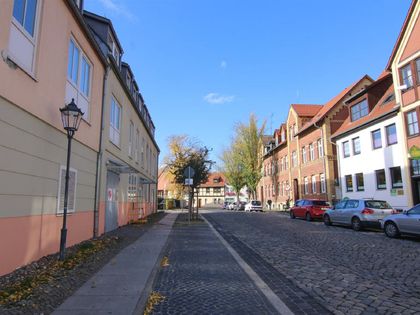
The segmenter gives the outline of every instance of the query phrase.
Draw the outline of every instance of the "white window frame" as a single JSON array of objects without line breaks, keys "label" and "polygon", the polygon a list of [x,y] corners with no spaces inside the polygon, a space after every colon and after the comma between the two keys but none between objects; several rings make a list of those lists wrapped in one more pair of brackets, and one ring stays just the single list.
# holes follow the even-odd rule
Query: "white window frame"
[{"label": "white window frame", "polygon": [[[8,55],[7,58],[11,59],[14,63],[18,65],[22,70],[35,79],[35,64],[37,53],[37,48],[39,29],[39,24],[41,12],[42,2],[44,0],[37,0],[34,19],[34,30],[32,36],[19,21],[14,17],[13,13],[14,5],[14,1],[12,7],[12,11],[11,22],[14,29],[10,29],[9,48],[7,52]],[[26,65],[24,61],[19,58],[15,53],[14,49],[19,50],[15,47],[10,46],[13,34],[17,31],[17,36],[21,35],[33,48],[32,57],[32,61],[30,65]],[[13,43],[19,42],[18,40]],[[26,11],[26,5],[25,7],[25,13]]]},{"label": "white window frame", "polygon": [[306,146],[303,146],[302,149],[302,158],[303,164],[307,163],[307,157],[306,150]]},{"label": "white window frame", "polygon": [[324,152],[323,139],[319,139],[317,140],[318,152],[318,158],[323,158],[324,156]]},{"label": "white window frame", "polygon": [[[66,167],[65,165],[61,165],[59,171],[58,188],[57,197],[57,201],[56,214],[59,215],[63,215],[64,213],[64,209],[60,209],[61,199],[62,198],[61,191],[63,188],[63,197],[64,199],[65,179]],[[73,208],[67,208],[67,214],[75,212],[76,208],[77,183],[77,170],[73,168],[69,168],[69,175],[71,178],[71,173],[74,173],[74,185],[73,204]],[[68,199],[70,201],[70,195],[69,194]],[[69,186],[69,192],[71,191]],[[68,201],[68,205],[71,203],[69,202]],[[64,176],[61,175],[64,173]],[[69,179],[69,183],[70,185],[70,181]]]},{"label": "white window frame", "polygon": [[317,192],[316,187],[316,175],[312,175],[311,177],[312,191],[313,194]]},{"label": "white window frame", "polygon": [[139,163],[139,150],[140,140],[140,136],[139,129],[136,129],[135,146],[135,154],[134,158],[136,163]]},{"label": "white window frame", "polygon": [[[91,108],[90,105],[92,90],[93,64],[88,57],[76,40],[72,35],[68,42],[68,47],[70,48],[70,43],[72,43],[79,52],[79,56],[77,66],[77,71],[76,82],[70,77],[68,71],[70,59],[69,53],[71,49],[67,49],[67,63],[66,80],[68,85],[66,88],[66,97],[68,102],[72,98],[74,98],[76,103],[81,109],[84,114],[82,117],[87,122],[90,118],[90,112]],[[88,74],[87,95],[82,86],[82,71],[84,71],[84,67],[82,65],[85,63],[88,67]],[[72,62],[72,70],[74,66]]]},{"label": "white window frame", "polygon": [[320,183],[321,193],[326,193],[326,188],[325,175],[326,174],[322,173],[320,175]]},{"label": "white window frame", "polygon": [[[116,99],[112,95],[110,105],[110,116],[109,123],[110,130],[109,139],[112,143],[118,147],[120,147],[121,129],[122,122],[121,120],[122,108],[121,106]],[[118,128],[114,126],[115,122],[114,117],[115,113],[114,108],[114,104],[119,110],[119,115],[118,119],[119,123]]]},{"label": "white window frame", "polygon": [[314,154],[314,145],[312,142],[309,146],[310,157],[310,161],[313,161],[315,159]]},{"label": "white window frame", "polygon": [[134,123],[130,120],[129,128],[129,132],[128,149],[128,155],[131,159],[133,157],[134,145]]},{"label": "white window frame", "polygon": [[304,177],[304,194],[307,195],[308,193],[308,186],[309,184],[308,177]]}]

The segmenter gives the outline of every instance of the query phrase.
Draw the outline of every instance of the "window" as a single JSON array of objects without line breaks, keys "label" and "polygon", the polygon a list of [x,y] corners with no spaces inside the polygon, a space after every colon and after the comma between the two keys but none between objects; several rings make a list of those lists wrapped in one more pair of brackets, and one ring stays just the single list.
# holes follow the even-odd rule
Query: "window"
[{"label": "window", "polygon": [[210,194],[210,188],[206,188],[206,194]]},{"label": "window", "polygon": [[420,205],[418,205],[414,207],[409,210],[409,213],[410,215],[417,214],[417,215],[420,214]]},{"label": "window", "polygon": [[346,187],[346,191],[349,192],[353,192],[353,188],[352,175],[346,175],[345,177]]},{"label": "window", "polygon": [[110,119],[110,141],[119,147],[120,143],[120,136],[121,114],[121,107],[113,97],[111,98]]},{"label": "window", "polygon": [[130,121],[129,134],[128,149],[128,153],[129,157],[132,157],[133,151],[133,147],[134,129],[134,125],[132,121]]},{"label": "window", "polygon": [[351,107],[351,115],[352,121],[355,121],[367,115],[368,115],[368,104],[366,99],[362,101]]},{"label": "window", "polygon": [[395,123],[385,127],[386,131],[387,142],[388,146],[391,145],[395,144],[399,141],[397,141],[396,127]]},{"label": "window", "polygon": [[144,151],[145,149],[145,140],[146,139],[142,138],[141,154],[141,164],[144,169],[145,163]]},{"label": "window", "polygon": [[304,194],[308,194],[308,178],[306,177],[304,177]]},{"label": "window", "polygon": [[282,130],[281,135],[281,142],[284,142],[285,140],[285,132],[286,131]]},{"label": "window", "polygon": [[349,141],[345,141],[344,143],[343,141],[343,157],[345,158],[350,156],[350,148]]},{"label": "window", "polygon": [[127,192],[128,196],[127,195],[128,201],[133,202],[137,201],[138,195],[137,196],[138,191],[137,186],[137,176],[134,174],[129,174],[128,183],[128,188]]},{"label": "window", "polygon": [[392,188],[402,188],[403,186],[401,172],[401,168],[399,167],[392,167],[391,169],[390,167],[390,172],[391,178]]},{"label": "window", "polygon": [[310,159],[312,161],[315,159],[314,154],[314,145],[312,143],[309,145]]},{"label": "window", "polygon": [[420,175],[420,160],[416,160],[412,159],[411,162],[411,172],[412,176],[419,175]]},{"label": "window", "polygon": [[214,188],[213,190],[215,195],[216,194],[220,194],[221,192],[221,188],[220,187],[218,188]]},{"label": "window", "polygon": [[375,171],[376,179],[376,189],[379,190],[385,190],[386,188],[386,180],[385,171],[384,169],[380,169]]},{"label": "window", "polygon": [[[75,212],[76,193],[77,173],[76,169],[69,168],[68,194],[67,213]],[[66,166],[61,166],[60,168],[59,189],[58,191],[59,195],[57,199],[57,214],[64,214],[64,198],[65,186]]]},{"label": "window", "polygon": [[357,173],[355,174],[356,178],[356,190],[359,191],[364,191],[364,180],[363,173]]},{"label": "window", "polygon": [[325,176],[322,172],[320,175],[320,176],[321,193],[326,193],[326,187]]},{"label": "window", "polygon": [[414,62],[416,62],[417,78],[417,84],[420,85],[420,58],[419,58]]},{"label": "window", "polygon": [[401,68],[401,75],[403,83],[403,85],[406,85],[408,89],[412,87],[413,87],[413,78],[412,74],[411,65],[409,64]]},{"label": "window", "polygon": [[302,159],[304,165],[307,161],[306,151],[306,147],[303,147],[302,150]]},{"label": "window", "polygon": [[91,79],[91,65],[86,57],[73,39],[70,39],[69,46],[68,57],[67,78],[68,78],[66,86],[66,100],[70,100],[74,98],[76,102],[83,112],[85,113],[84,118],[88,120],[89,114],[89,102]]},{"label": "window", "polygon": [[338,210],[339,209],[344,209],[346,205],[347,201],[348,202],[347,200],[342,200],[344,201],[341,201],[334,206],[334,209]]},{"label": "window", "polygon": [[[417,113],[414,109],[413,111],[407,113],[406,115],[407,131],[409,136],[411,136],[419,134],[419,125],[418,120]],[[419,79],[420,81],[420,76]]]},{"label": "window", "polygon": [[135,146],[135,157],[134,157],[137,164],[139,161],[139,152],[140,140],[140,136],[138,128],[136,131]]},{"label": "window", "polygon": [[357,200],[348,200],[345,206],[345,209],[356,208],[360,207],[359,206],[359,201]]},{"label": "window", "polygon": [[356,155],[360,154],[361,153],[360,142],[360,138],[358,137],[352,139],[353,149],[353,154]]},{"label": "window", "polygon": [[312,193],[315,194],[316,192],[316,176],[314,175],[313,174],[311,178],[312,188]]},{"label": "window", "polygon": [[323,141],[322,139],[318,139],[317,141],[318,149],[318,157],[321,158],[324,156]]},{"label": "window", "polygon": [[108,38],[108,44],[111,50],[111,52],[117,64],[119,65],[120,59],[120,53],[115,41],[112,36],[111,33],[109,33]]},{"label": "window", "polygon": [[377,149],[382,147],[381,136],[381,132],[378,128],[378,130],[372,131],[372,139],[373,149]]},{"label": "window", "polygon": [[288,157],[286,154],[285,159],[285,170],[289,169],[288,168]]},{"label": "window", "polygon": [[26,31],[29,35],[34,36],[35,20],[36,14],[37,0],[14,0],[13,16],[16,20]]},{"label": "window", "polygon": [[292,154],[292,161],[293,167],[296,167],[297,165],[297,158],[296,151],[293,151]]}]

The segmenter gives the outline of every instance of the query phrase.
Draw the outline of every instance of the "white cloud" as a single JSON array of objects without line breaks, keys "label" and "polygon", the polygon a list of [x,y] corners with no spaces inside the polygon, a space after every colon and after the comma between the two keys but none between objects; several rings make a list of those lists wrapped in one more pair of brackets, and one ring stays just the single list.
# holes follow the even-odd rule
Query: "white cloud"
[{"label": "white cloud", "polygon": [[223,104],[232,102],[234,100],[235,96],[231,95],[229,96],[221,95],[217,93],[210,93],[206,95],[205,95],[203,99],[208,103],[211,104]]},{"label": "white cloud", "polygon": [[222,60],[220,64],[220,68],[222,69],[226,69],[227,67],[227,62],[224,60]]},{"label": "white cloud", "polygon": [[134,19],[134,15],[123,6],[115,0],[99,0],[99,1],[107,10],[111,11],[116,14],[124,16],[127,18],[132,19]]}]

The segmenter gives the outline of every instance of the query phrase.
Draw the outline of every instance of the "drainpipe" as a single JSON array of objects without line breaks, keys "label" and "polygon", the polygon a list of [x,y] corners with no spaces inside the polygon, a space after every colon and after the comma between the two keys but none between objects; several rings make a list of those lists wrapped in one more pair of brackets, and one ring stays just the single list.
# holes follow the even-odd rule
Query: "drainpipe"
[{"label": "drainpipe", "polygon": [[109,63],[106,67],[104,76],[103,81],[102,109],[101,110],[101,126],[99,138],[99,150],[97,155],[96,168],[95,186],[94,207],[94,216],[93,235],[96,239],[99,235],[99,217],[100,197],[102,177],[102,168],[103,146],[103,138],[105,115],[105,97],[107,90],[107,81],[109,73],[110,68]]}]

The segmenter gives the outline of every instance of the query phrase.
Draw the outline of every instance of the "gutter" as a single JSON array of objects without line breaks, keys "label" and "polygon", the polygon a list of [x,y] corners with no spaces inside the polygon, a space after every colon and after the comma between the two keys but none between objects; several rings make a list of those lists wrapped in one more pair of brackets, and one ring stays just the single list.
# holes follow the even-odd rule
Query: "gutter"
[{"label": "gutter", "polygon": [[107,83],[110,67],[111,66],[107,65],[105,71],[103,82],[102,106],[101,115],[101,126],[99,138],[99,152],[98,150],[96,165],[97,163],[95,182],[94,208],[94,218],[93,233],[95,239],[99,236],[99,217],[100,197],[102,177],[102,167],[103,145],[103,138],[105,115],[105,99],[107,88]]}]

